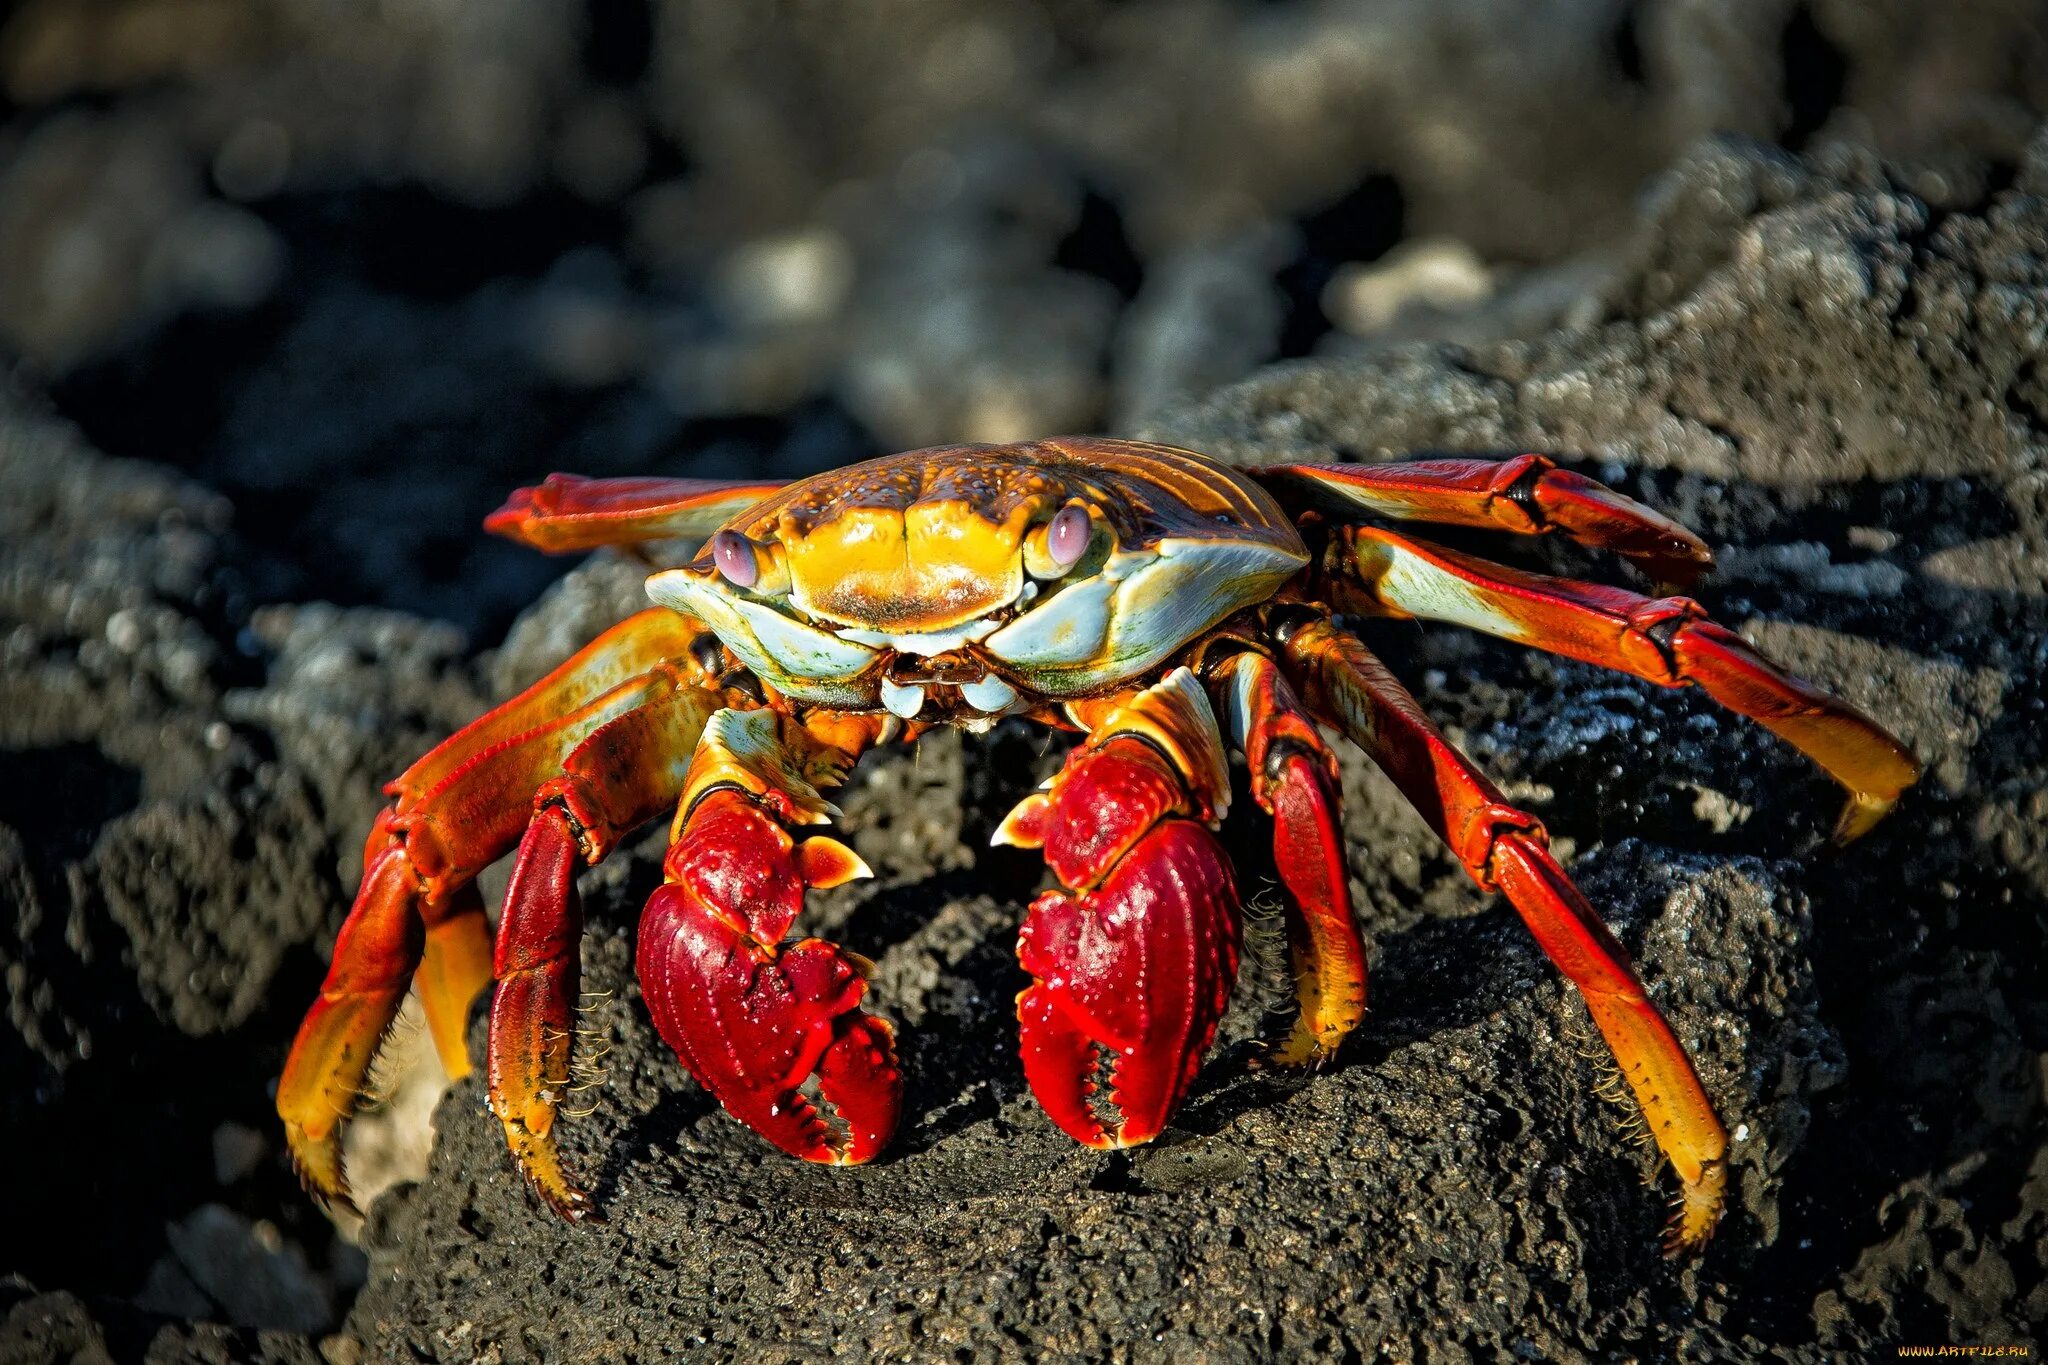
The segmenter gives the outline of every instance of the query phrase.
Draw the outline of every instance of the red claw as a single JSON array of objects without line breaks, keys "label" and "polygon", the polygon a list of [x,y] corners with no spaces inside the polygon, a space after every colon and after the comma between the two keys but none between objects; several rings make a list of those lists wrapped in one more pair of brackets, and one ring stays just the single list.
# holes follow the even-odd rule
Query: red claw
[{"label": "red claw", "polygon": [[[875,1156],[893,1133],[900,1113],[902,1082],[889,1025],[860,1010],[869,963],[835,945],[816,939],[776,943],[799,907],[805,880],[801,870],[827,861],[793,850],[789,835],[745,795],[725,789],[704,797],[670,856],[671,881],[655,891],[642,915],[637,966],[649,1011],[661,1035],[728,1112],[787,1153],[816,1162],[856,1164]],[[816,1074],[815,1100],[803,1087]]]},{"label": "red claw", "polygon": [[1087,813],[1095,862],[1073,856],[1084,841],[1047,843],[1048,859],[1064,881],[1093,889],[1048,892],[1036,899],[1018,935],[1019,962],[1036,980],[1018,999],[1022,1061],[1034,1094],[1055,1123],[1078,1141],[1094,1147],[1131,1146],[1158,1136],[1184,1099],[1225,1011],[1236,974],[1240,932],[1234,878],[1220,846],[1205,825],[1178,813],[1187,796],[1157,751],[1141,741],[1123,739],[1085,753],[1063,773],[1042,813],[1052,818],[1026,824],[1049,831],[1078,828],[1077,815]]}]

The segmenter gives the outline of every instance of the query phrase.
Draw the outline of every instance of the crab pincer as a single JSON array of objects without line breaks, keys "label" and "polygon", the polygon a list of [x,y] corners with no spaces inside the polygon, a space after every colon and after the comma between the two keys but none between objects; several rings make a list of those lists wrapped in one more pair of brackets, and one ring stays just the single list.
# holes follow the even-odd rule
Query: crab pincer
[{"label": "crab pincer", "polygon": [[783,943],[808,887],[830,887],[869,873],[857,856],[829,836],[795,842],[782,823],[803,809],[730,786],[714,786],[689,808],[665,863],[667,882],[652,895],[641,917],[637,967],[652,1021],[694,1076],[735,1117],[782,1150],[810,1161],[854,1165],[873,1157],[893,1134],[900,1112],[902,1087],[890,1025],[860,1009],[871,964],[837,945],[813,938]]},{"label": "crab pincer", "polygon": [[1214,1037],[1234,985],[1240,944],[1239,903],[1230,863],[1207,823],[1217,817],[1222,756],[1207,702],[1183,670],[1113,714],[1071,758],[1048,790],[1025,799],[997,834],[998,841],[1042,849],[1062,888],[1038,897],[1018,933],[1018,960],[1035,980],[1018,998],[1022,1060],[1028,1081],[1047,1115],[1074,1139],[1095,1147],[1130,1147],[1156,1138],[1179,1108]]}]

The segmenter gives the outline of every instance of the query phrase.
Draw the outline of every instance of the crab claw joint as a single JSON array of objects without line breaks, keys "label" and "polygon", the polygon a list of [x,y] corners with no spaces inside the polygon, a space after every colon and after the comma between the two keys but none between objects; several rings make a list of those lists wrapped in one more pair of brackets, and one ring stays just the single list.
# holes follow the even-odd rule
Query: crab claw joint
[{"label": "crab claw joint", "polygon": [[1151,746],[1124,739],[1087,754],[1063,772],[1050,797],[1029,798],[1029,811],[1006,831],[1016,843],[1042,842],[1061,882],[1086,889],[1046,892],[1035,901],[1018,935],[1018,960],[1035,982],[1018,997],[1022,1062],[1031,1088],[1050,1118],[1074,1139],[1096,1148],[1135,1146],[1158,1136],[1183,1101],[1225,1011],[1236,974],[1239,939],[1236,890],[1228,861],[1206,825],[1181,813],[1181,785]]},{"label": "crab claw joint", "polygon": [[765,811],[737,791],[718,791],[703,800],[669,859],[671,881],[655,891],[642,914],[637,971],[656,1028],[696,1078],[735,1117],[779,1148],[808,1161],[858,1165],[874,1156],[893,1134],[900,1112],[902,1087],[890,1025],[859,1009],[871,963],[822,939],[776,942],[799,908],[804,886],[830,884],[866,870],[836,842],[815,838],[798,847]]}]

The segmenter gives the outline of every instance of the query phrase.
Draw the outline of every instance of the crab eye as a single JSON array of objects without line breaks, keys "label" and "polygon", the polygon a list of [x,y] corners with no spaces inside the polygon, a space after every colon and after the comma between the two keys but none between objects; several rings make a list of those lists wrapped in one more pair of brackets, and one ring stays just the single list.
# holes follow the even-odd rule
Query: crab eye
[{"label": "crab eye", "polygon": [[724,530],[714,535],[711,542],[712,557],[720,574],[735,586],[745,589],[753,588],[759,579],[759,567],[754,548],[747,538],[736,531]]},{"label": "crab eye", "polygon": [[1062,570],[1071,569],[1087,550],[1092,534],[1091,520],[1086,509],[1079,506],[1068,506],[1060,511],[1053,519],[1047,531],[1046,547],[1049,558]]}]

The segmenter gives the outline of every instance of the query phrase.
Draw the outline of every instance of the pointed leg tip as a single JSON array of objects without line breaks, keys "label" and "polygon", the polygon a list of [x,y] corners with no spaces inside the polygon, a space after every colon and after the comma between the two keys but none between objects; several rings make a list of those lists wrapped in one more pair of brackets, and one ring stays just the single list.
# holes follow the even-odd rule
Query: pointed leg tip
[{"label": "pointed leg tip", "polygon": [[601,1221],[588,1194],[568,1178],[553,1152],[544,1155],[536,1154],[520,1161],[528,1186],[547,1208],[557,1216],[570,1223]]},{"label": "pointed leg tip", "polygon": [[565,1221],[575,1224],[604,1221],[587,1194],[576,1186],[568,1182],[557,1171],[554,1184],[529,1176],[529,1187],[553,1213]]},{"label": "pointed leg tip", "polygon": [[845,1168],[859,1167],[869,1164],[883,1149],[886,1141],[858,1141],[835,1148],[829,1147],[823,1156],[814,1159],[820,1163]]},{"label": "pointed leg tip", "polygon": [[1042,792],[1035,792],[1023,799],[1008,813],[991,836],[991,847],[1014,847],[1022,849],[1035,849],[1043,846],[1046,835],[1045,826],[1051,804],[1050,798]]},{"label": "pointed leg tip", "polygon": [[1054,1126],[1079,1145],[1092,1150],[1105,1152],[1119,1150],[1125,1145],[1117,1135],[1098,1125],[1091,1130],[1082,1129],[1053,1117]]},{"label": "pointed leg tip", "polygon": [[309,1137],[298,1124],[286,1122],[286,1132],[289,1157],[293,1170],[303,1189],[325,1208],[361,1217],[362,1212],[355,1203],[347,1178],[341,1151],[339,1126],[318,1138]]},{"label": "pointed leg tip", "polygon": [[824,1167],[837,1168],[860,1164],[849,1160],[840,1152],[835,1150],[828,1145],[824,1145],[816,1150],[799,1153],[800,1159],[810,1164]]},{"label": "pointed leg tip", "polygon": [[1248,1063],[1253,1067],[1300,1071],[1319,1070],[1333,1061],[1342,1042],[1356,1026],[1364,1011],[1362,1004],[1354,1016],[1314,1027],[1306,1018],[1298,1019],[1286,1038],[1269,1041],[1251,1056]]},{"label": "pointed leg tip", "polygon": [[538,1128],[521,1117],[500,1118],[514,1163],[531,1191],[551,1212],[571,1223],[595,1221],[596,1210],[588,1194],[569,1177],[561,1162],[552,1133],[553,1112],[546,1112],[547,1128]]},{"label": "pointed leg tip", "polygon": [[1657,551],[1627,556],[1651,582],[1655,595],[1660,597],[1687,595],[1716,568],[1714,553],[1703,541],[1691,544],[1675,543],[1662,547]]},{"label": "pointed leg tip", "polygon": [[857,880],[872,878],[874,874],[870,866],[845,844],[829,836],[819,835],[806,840],[795,847],[792,855],[799,874],[807,885],[816,889],[829,889]]},{"label": "pointed leg tip", "polygon": [[1896,806],[1897,798],[1859,792],[1852,793],[1844,807],[1831,835],[1831,842],[1837,847],[1844,847],[1860,839],[1879,823]]},{"label": "pointed leg tip", "polygon": [[1725,1207],[1727,1170],[1725,1158],[1705,1162],[1697,1179],[1682,1182],[1682,1188],[1663,1238],[1663,1253],[1669,1258],[1696,1256],[1702,1252],[1717,1227]]}]

